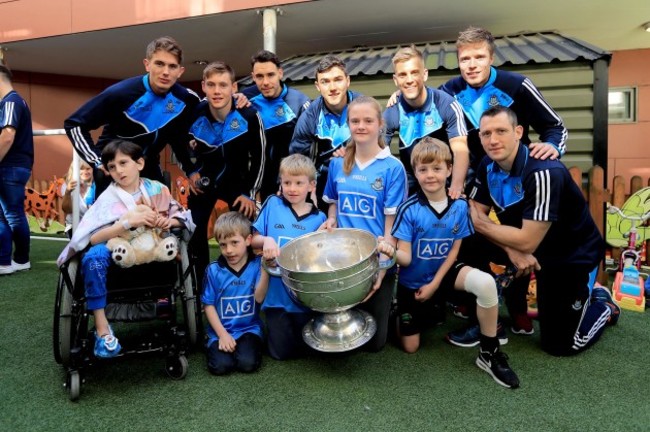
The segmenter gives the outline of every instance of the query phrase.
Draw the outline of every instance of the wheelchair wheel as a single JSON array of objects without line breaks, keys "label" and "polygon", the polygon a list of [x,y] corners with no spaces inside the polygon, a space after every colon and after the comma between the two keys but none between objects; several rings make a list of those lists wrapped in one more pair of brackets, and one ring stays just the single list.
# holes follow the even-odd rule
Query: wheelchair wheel
[{"label": "wheelchair wheel", "polygon": [[195,346],[199,338],[199,334],[200,330],[199,323],[200,316],[198,312],[197,301],[198,292],[196,282],[196,276],[193,268],[192,268],[189,276],[185,281],[185,293],[182,300],[183,301],[184,311],[186,322],[186,331],[188,338],[188,342],[191,347]]},{"label": "wheelchair wheel", "polygon": [[166,363],[166,372],[171,379],[175,380],[179,380],[185,378],[187,374],[189,366],[187,358],[183,355],[176,357],[172,356],[167,358]]},{"label": "wheelchair wheel", "polygon": [[[73,328],[73,313],[72,309],[73,301],[73,297],[71,292],[66,283],[65,276],[60,272],[55,301],[55,305],[53,325],[53,345],[55,360],[65,366],[70,365],[70,359],[71,345],[73,338],[72,330]],[[65,271],[70,275],[70,280],[75,280],[77,267],[76,261],[70,261],[68,267],[61,271]]]},{"label": "wheelchair wheel", "polygon": [[66,386],[69,394],[69,398],[72,402],[77,401],[80,395],[81,385],[81,381],[80,376],[78,371],[70,371],[67,375],[67,379]]}]

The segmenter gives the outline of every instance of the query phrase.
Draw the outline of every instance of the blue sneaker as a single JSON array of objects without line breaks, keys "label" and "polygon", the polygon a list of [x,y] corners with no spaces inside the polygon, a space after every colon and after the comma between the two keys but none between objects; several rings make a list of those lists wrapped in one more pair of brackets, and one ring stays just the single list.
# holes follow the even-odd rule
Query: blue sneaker
[{"label": "blue sneaker", "polygon": [[117,338],[112,334],[112,330],[110,330],[110,334],[99,336],[95,333],[95,338],[94,355],[99,358],[112,358],[117,356],[121,350],[121,347]]},{"label": "blue sneaker", "polygon": [[[480,329],[478,324],[476,325],[450,332],[446,335],[445,340],[451,344],[462,347],[473,347],[479,345],[480,341]],[[497,337],[499,340],[500,345],[504,345],[508,343],[508,338],[505,330],[499,321],[497,328]]]},{"label": "blue sneaker", "polygon": [[620,308],[614,301],[609,290],[601,286],[595,286],[592,291],[591,298],[592,301],[605,303],[609,308],[611,313],[608,322],[609,325],[614,325],[617,323],[620,316],[621,310]]}]

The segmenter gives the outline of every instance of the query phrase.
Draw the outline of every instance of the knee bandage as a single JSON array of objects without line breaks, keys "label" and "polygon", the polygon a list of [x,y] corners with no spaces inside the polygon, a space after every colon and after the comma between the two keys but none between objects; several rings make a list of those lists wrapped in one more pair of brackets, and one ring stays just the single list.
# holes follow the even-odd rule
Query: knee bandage
[{"label": "knee bandage", "polygon": [[498,304],[498,297],[495,280],[491,275],[477,269],[472,269],[467,273],[465,281],[465,290],[473,294],[477,297],[477,304],[483,308],[490,308]]}]

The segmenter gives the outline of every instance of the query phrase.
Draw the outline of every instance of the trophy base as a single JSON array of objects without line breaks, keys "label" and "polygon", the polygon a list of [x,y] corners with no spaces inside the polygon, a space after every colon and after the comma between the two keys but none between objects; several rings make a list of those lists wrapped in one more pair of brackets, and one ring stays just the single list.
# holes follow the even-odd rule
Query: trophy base
[{"label": "trophy base", "polygon": [[361,310],[347,310],[342,312],[332,313],[325,313],[309,321],[303,329],[303,338],[306,344],[317,351],[326,352],[345,352],[358,348],[370,340],[376,332],[377,328],[377,324],[374,318],[368,312]]}]

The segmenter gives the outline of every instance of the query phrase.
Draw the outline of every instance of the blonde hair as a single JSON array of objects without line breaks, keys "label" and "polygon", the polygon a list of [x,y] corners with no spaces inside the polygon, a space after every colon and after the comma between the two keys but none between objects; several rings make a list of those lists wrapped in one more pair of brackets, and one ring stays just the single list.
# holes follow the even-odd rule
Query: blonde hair
[{"label": "blonde hair", "polygon": [[[368,96],[358,96],[349,103],[348,108],[348,123],[349,121],[349,116],[352,108],[358,105],[367,104],[372,106],[376,111],[378,120],[381,124],[382,120],[382,108],[378,101],[372,97]],[[351,137],[346,144],[346,154],[345,152],[343,167],[345,175],[349,175],[351,172],[355,162],[356,144]],[[381,149],[385,148],[386,144],[381,130],[378,139],[378,144]]]},{"label": "blonde hair", "polygon": [[487,44],[490,55],[493,55],[495,50],[495,40],[492,34],[488,30],[478,27],[471,26],[466,29],[460,32],[456,42],[456,46],[457,50],[461,47],[467,45],[485,42]]},{"label": "blonde hair", "polygon": [[[66,175],[65,178],[66,183],[70,182],[73,178],[73,164],[75,163],[71,163],[68,170]],[[80,160],[80,170],[84,168],[90,168],[92,171],[92,168],[88,163],[83,160]]]},{"label": "blonde hair", "polygon": [[449,168],[452,164],[452,154],[449,146],[441,140],[430,137],[425,137],[413,147],[410,161],[414,171],[415,171],[418,164],[425,164],[439,162],[445,162]]},{"label": "blonde hair", "polygon": [[299,176],[303,175],[307,176],[310,181],[316,181],[316,169],[312,160],[307,156],[300,154],[293,154],[282,159],[279,169],[279,174],[283,175]]},{"label": "blonde hair", "polygon": [[408,47],[401,48],[396,52],[392,58],[393,68],[398,63],[408,61],[413,58],[418,58],[424,65],[424,58],[422,52],[420,51],[413,44]]},{"label": "blonde hair", "polygon": [[230,211],[219,216],[214,226],[214,236],[217,241],[231,237],[236,235],[240,235],[245,238],[251,234],[251,222],[241,213],[234,211]]}]

